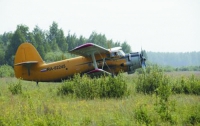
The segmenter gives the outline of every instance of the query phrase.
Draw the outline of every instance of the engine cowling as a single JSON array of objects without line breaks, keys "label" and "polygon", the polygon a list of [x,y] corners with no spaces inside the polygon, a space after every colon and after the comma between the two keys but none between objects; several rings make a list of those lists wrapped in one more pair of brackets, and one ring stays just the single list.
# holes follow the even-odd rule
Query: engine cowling
[{"label": "engine cowling", "polygon": [[127,73],[130,74],[134,73],[136,69],[141,68],[145,68],[146,67],[145,60],[146,62],[146,58],[144,56],[142,50],[141,53],[137,52],[129,53],[131,54],[126,54],[127,61],[126,59],[127,63],[126,61],[126,67],[127,65],[128,69]]}]

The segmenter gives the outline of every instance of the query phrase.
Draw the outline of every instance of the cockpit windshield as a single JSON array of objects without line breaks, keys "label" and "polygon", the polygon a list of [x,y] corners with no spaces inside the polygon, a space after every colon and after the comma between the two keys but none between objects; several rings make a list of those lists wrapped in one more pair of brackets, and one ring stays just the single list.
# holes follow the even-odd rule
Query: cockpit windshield
[{"label": "cockpit windshield", "polygon": [[118,47],[116,50],[112,49],[110,55],[112,57],[124,57],[125,55],[126,54],[122,51],[121,47],[120,50]]},{"label": "cockpit windshield", "polygon": [[125,53],[121,50],[119,50],[118,53],[118,55],[124,57],[125,55]]}]

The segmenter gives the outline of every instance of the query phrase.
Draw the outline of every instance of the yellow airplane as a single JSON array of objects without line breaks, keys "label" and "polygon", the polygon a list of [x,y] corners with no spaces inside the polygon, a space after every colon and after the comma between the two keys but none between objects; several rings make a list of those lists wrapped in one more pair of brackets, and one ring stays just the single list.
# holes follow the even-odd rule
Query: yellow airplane
[{"label": "yellow airplane", "polygon": [[50,63],[45,63],[42,59],[38,52],[32,44],[25,42],[19,46],[15,56],[14,65],[15,76],[24,80],[32,81],[39,82],[59,82],[66,79],[73,77],[74,74],[78,73],[83,74],[87,74],[92,77],[97,77],[103,75],[115,75],[122,71],[130,74],[134,73],[135,69],[145,67],[145,63],[146,59],[143,55],[143,53],[136,52],[128,54],[126,54],[122,51],[121,47],[116,47],[109,49],[104,48],[93,43],[87,43],[77,47],[70,51],[69,52],[73,54],[80,55],[79,57],[72,58],[59,61]]}]

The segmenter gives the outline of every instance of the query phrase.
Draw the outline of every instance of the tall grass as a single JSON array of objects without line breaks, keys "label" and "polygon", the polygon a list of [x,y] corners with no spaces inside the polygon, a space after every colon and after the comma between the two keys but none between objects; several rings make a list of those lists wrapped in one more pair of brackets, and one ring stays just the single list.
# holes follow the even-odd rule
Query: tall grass
[{"label": "tall grass", "polygon": [[[167,76],[158,69],[154,74],[160,76],[159,74],[162,74],[162,80],[155,83],[160,85],[156,88],[149,88],[153,90],[148,94],[146,89],[144,93],[136,91],[139,84],[138,82],[143,82],[142,80],[138,80],[140,75],[136,75],[130,76],[126,75],[115,77],[117,78],[104,77],[96,79],[91,79],[85,76],[81,78],[78,74],[73,80],[64,81],[63,83],[40,83],[37,87],[36,82],[20,81],[14,78],[0,78],[0,126],[21,125],[39,125],[43,126],[52,125],[56,126],[65,125],[140,125],[200,125],[199,117],[200,109],[199,95],[192,93],[183,93],[185,92],[178,93],[174,92],[173,87],[181,82],[180,77],[175,77]],[[117,95],[108,95],[111,90],[121,88],[127,91],[122,97],[117,97]],[[10,84],[17,85],[19,82],[21,86],[21,93],[14,94],[9,90]],[[188,84],[199,82],[198,77],[194,76],[185,77],[184,83]],[[111,89],[109,84],[116,82],[121,85],[115,85]],[[148,68],[149,70],[147,74],[154,73]],[[116,90],[117,94],[124,94],[117,90]],[[146,75],[146,78],[152,76],[154,75]],[[146,85],[149,79],[152,81],[150,78],[145,81]],[[126,86],[121,86],[124,82]],[[76,91],[79,92],[77,96]],[[82,96],[79,94],[85,94]],[[105,96],[111,96],[109,97],[103,97]]]}]

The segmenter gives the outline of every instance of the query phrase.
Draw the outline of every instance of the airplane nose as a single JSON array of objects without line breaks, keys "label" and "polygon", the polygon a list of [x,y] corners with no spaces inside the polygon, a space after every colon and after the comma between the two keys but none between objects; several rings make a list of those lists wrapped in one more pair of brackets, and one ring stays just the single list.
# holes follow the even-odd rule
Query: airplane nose
[{"label": "airplane nose", "polygon": [[146,52],[143,50],[142,49],[140,53],[138,52],[134,52],[127,55],[128,57],[127,65],[128,67],[128,74],[130,74],[134,73],[136,69],[141,68],[145,69],[146,67]]}]

